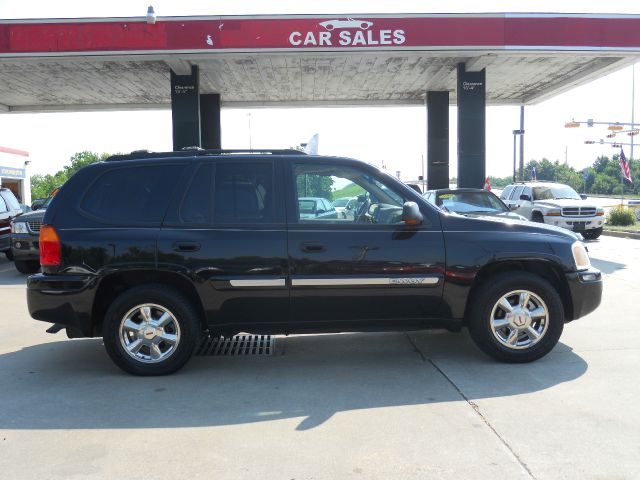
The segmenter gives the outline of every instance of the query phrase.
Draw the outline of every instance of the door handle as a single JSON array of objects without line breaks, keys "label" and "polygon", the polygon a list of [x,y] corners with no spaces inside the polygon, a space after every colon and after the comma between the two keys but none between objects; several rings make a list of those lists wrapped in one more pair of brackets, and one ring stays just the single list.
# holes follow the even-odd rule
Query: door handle
[{"label": "door handle", "polygon": [[325,245],[321,243],[313,242],[310,242],[306,243],[302,243],[300,247],[303,252],[310,253],[319,253],[325,251],[326,251],[326,245]]},{"label": "door handle", "polygon": [[195,252],[200,250],[201,246],[199,243],[195,242],[175,242],[173,245],[173,249],[174,251],[183,252]]}]

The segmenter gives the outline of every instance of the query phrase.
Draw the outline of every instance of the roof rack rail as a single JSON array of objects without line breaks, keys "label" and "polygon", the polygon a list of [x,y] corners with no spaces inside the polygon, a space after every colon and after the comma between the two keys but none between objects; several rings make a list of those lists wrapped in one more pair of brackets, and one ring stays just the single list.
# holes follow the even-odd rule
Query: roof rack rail
[{"label": "roof rack rail", "polygon": [[113,155],[104,161],[115,161],[134,160],[150,158],[156,159],[165,158],[182,158],[210,156],[244,154],[248,155],[257,154],[286,155],[306,155],[305,153],[294,149],[202,149],[199,147],[186,147],[179,151],[163,152],[152,152],[145,150],[140,150],[134,151],[129,154],[119,154]]}]

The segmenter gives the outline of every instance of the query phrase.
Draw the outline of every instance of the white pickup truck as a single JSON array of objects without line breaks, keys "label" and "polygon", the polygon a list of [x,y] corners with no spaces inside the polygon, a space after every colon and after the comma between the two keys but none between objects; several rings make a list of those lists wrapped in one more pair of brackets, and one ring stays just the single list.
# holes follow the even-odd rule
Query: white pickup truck
[{"label": "white pickup truck", "polygon": [[597,239],[602,232],[604,221],[604,209],[596,206],[586,200],[586,195],[579,195],[574,189],[567,185],[550,182],[523,182],[507,186],[501,194],[501,198],[511,210],[533,221],[565,228],[582,234],[585,239]]}]

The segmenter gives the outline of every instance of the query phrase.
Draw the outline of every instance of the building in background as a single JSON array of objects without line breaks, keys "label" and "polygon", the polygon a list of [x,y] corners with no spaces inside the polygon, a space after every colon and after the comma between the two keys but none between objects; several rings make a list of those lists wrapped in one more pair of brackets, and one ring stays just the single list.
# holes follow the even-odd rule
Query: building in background
[{"label": "building in background", "polygon": [[31,195],[30,176],[28,172],[28,167],[30,163],[28,152],[11,148],[0,146],[0,186],[10,189],[22,204],[31,205]]}]

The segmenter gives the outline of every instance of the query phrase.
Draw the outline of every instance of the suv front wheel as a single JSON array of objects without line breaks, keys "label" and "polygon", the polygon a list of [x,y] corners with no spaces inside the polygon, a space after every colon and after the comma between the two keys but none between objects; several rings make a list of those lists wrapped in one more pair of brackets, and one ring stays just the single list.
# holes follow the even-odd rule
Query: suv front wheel
[{"label": "suv front wheel", "polygon": [[490,279],[474,294],[474,299],[469,311],[468,326],[471,337],[479,348],[487,354],[501,361],[512,363],[530,362],[542,357],[552,350],[559,340],[564,326],[564,311],[562,302],[555,288],[543,278],[522,272],[509,272]]},{"label": "suv front wheel", "polygon": [[200,331],[199,315],[191,302],[181,294],[170,288],[160,285],[149,285],[135,287],[121,294],[111,305],[107,311],[104,322],[103,337],[106,350],[113,361],[123,370],[131,374],[146,376],[171,374],[183,367],[193,354]]}]

